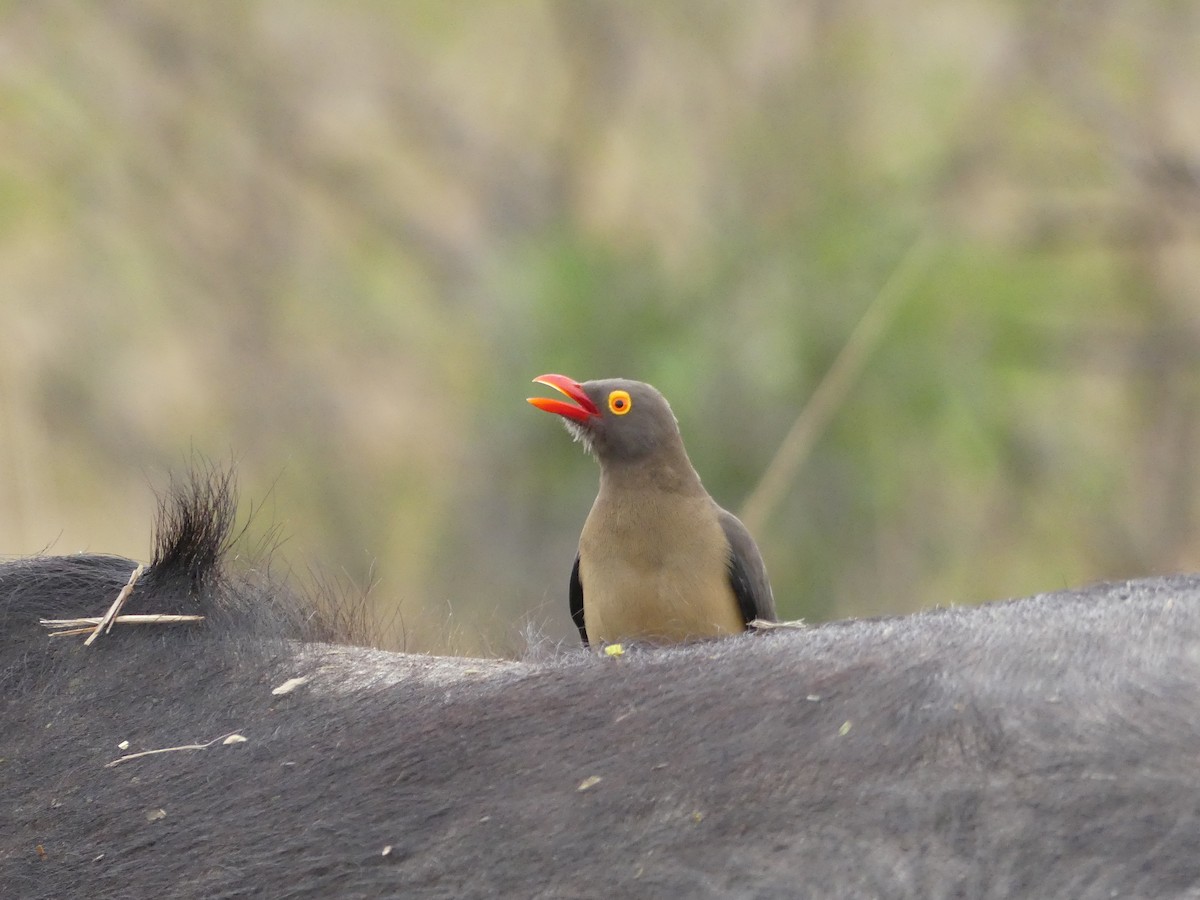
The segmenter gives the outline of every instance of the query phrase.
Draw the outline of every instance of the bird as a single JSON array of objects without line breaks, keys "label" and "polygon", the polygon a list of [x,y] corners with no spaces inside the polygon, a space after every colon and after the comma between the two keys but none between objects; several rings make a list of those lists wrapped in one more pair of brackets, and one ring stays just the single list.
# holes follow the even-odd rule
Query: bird
[{"label": "bird", "polygon": [[561,416],[568,430],[600,464],[599,491],[583,527],[569,581],[569,611],[584,645],[632,643],[670,644],[742,633],[756,620],[776,622],[774,598],[761,552],[743,523],[709,496],[686,452],[676,418],[664,396],[650,384],[615,377],[579,383],[561,374],[543,374],[532,380],[564,394],[571,402],[545,397],[526,398],[535,408]]}]

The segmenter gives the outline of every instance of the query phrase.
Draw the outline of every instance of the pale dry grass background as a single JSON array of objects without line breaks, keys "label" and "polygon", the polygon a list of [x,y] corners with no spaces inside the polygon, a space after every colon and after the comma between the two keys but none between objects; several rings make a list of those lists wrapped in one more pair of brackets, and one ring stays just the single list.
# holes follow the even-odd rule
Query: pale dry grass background
[{"label": "pale dry grass background", "polygon": [[1197,568],[1197,356],[1200,314],[1200,13],[1190,4],[953,2],[405,3],[250,2],[193,5],[129,2],[8,4],[0,24],[0,552],[148,552],[153,493],[195,453],[238,461],[242,490],[287,537],[276,559],[343,584],[369,584],[386,643],[460,652],[511,653],[531,632],[569,641],[563,584],[596,475],[563,433],[522,404],[532,375],[556,370],[581,378],[622,374],[656,382],[673,401],[697,466],[720,501],[736,508],[751,495],[816,387],[915,242],[930,248],[875,344],[754,518],[785,615],[823,617],[989,599],[1102,578]]}]

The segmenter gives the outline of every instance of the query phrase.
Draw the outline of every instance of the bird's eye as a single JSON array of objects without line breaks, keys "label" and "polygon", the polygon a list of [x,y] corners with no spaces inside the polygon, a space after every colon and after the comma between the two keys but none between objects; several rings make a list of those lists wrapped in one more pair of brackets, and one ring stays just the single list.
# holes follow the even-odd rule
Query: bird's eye
[{"label": "bird's eye", "polygon": [[625,390],[617,390],[610,393],[608,399],[608,406],[611,412],[616,415],[625,415],[631,409],[632,403],[630,396]]}]

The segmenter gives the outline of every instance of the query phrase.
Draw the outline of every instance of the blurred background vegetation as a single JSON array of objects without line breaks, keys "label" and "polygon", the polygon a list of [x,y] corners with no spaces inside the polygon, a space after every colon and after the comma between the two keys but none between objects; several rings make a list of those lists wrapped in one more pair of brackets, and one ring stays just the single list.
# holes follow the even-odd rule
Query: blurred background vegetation
[{"label": "blurred background vegetation", "polygon": [[[869,0],[430,2],[40,2],[0,4],[0,553],[147,552],[153,495],[197,453],[238,463],[243,500],[287,535],[273,565],[370,590],[385,645],[453,653],[517,653],[530,633],[571,640],[565,581],[596,482],[595,467],[554,420],[523,403],[540,372],[647,379],[672,400],[694,462],[720,503],[752,512],[783,615],[817,619],[1004,598],[1101,579],[1200,568],[1200,377],[1200,6],[1192,2]],[[807,436],[757,494],[764,474],[805,409]],[[808,403],[849,343],[852,355],[817,416]]]}]

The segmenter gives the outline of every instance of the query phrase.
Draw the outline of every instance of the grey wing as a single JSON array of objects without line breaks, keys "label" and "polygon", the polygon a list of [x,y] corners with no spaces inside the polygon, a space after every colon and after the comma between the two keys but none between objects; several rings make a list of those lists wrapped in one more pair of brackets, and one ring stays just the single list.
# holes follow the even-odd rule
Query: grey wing
[{"label": "grey wing", "polygon": [[723,509],[719,509],[718,518],[730,548],[729,571],[730,583],[736,597],[743,620],[748,623],[756,619],[771,621],[777,620],[773,596],[764,561],[752,537],[737,517]]},{"label": "grey wing", "polygon": [[579,574],[579,556],[577,553],[571,573],[569,587],[569,607],[571,617],[578,630],[584,647],[589,646],[584,617],[583,596],[583,589]]}]

